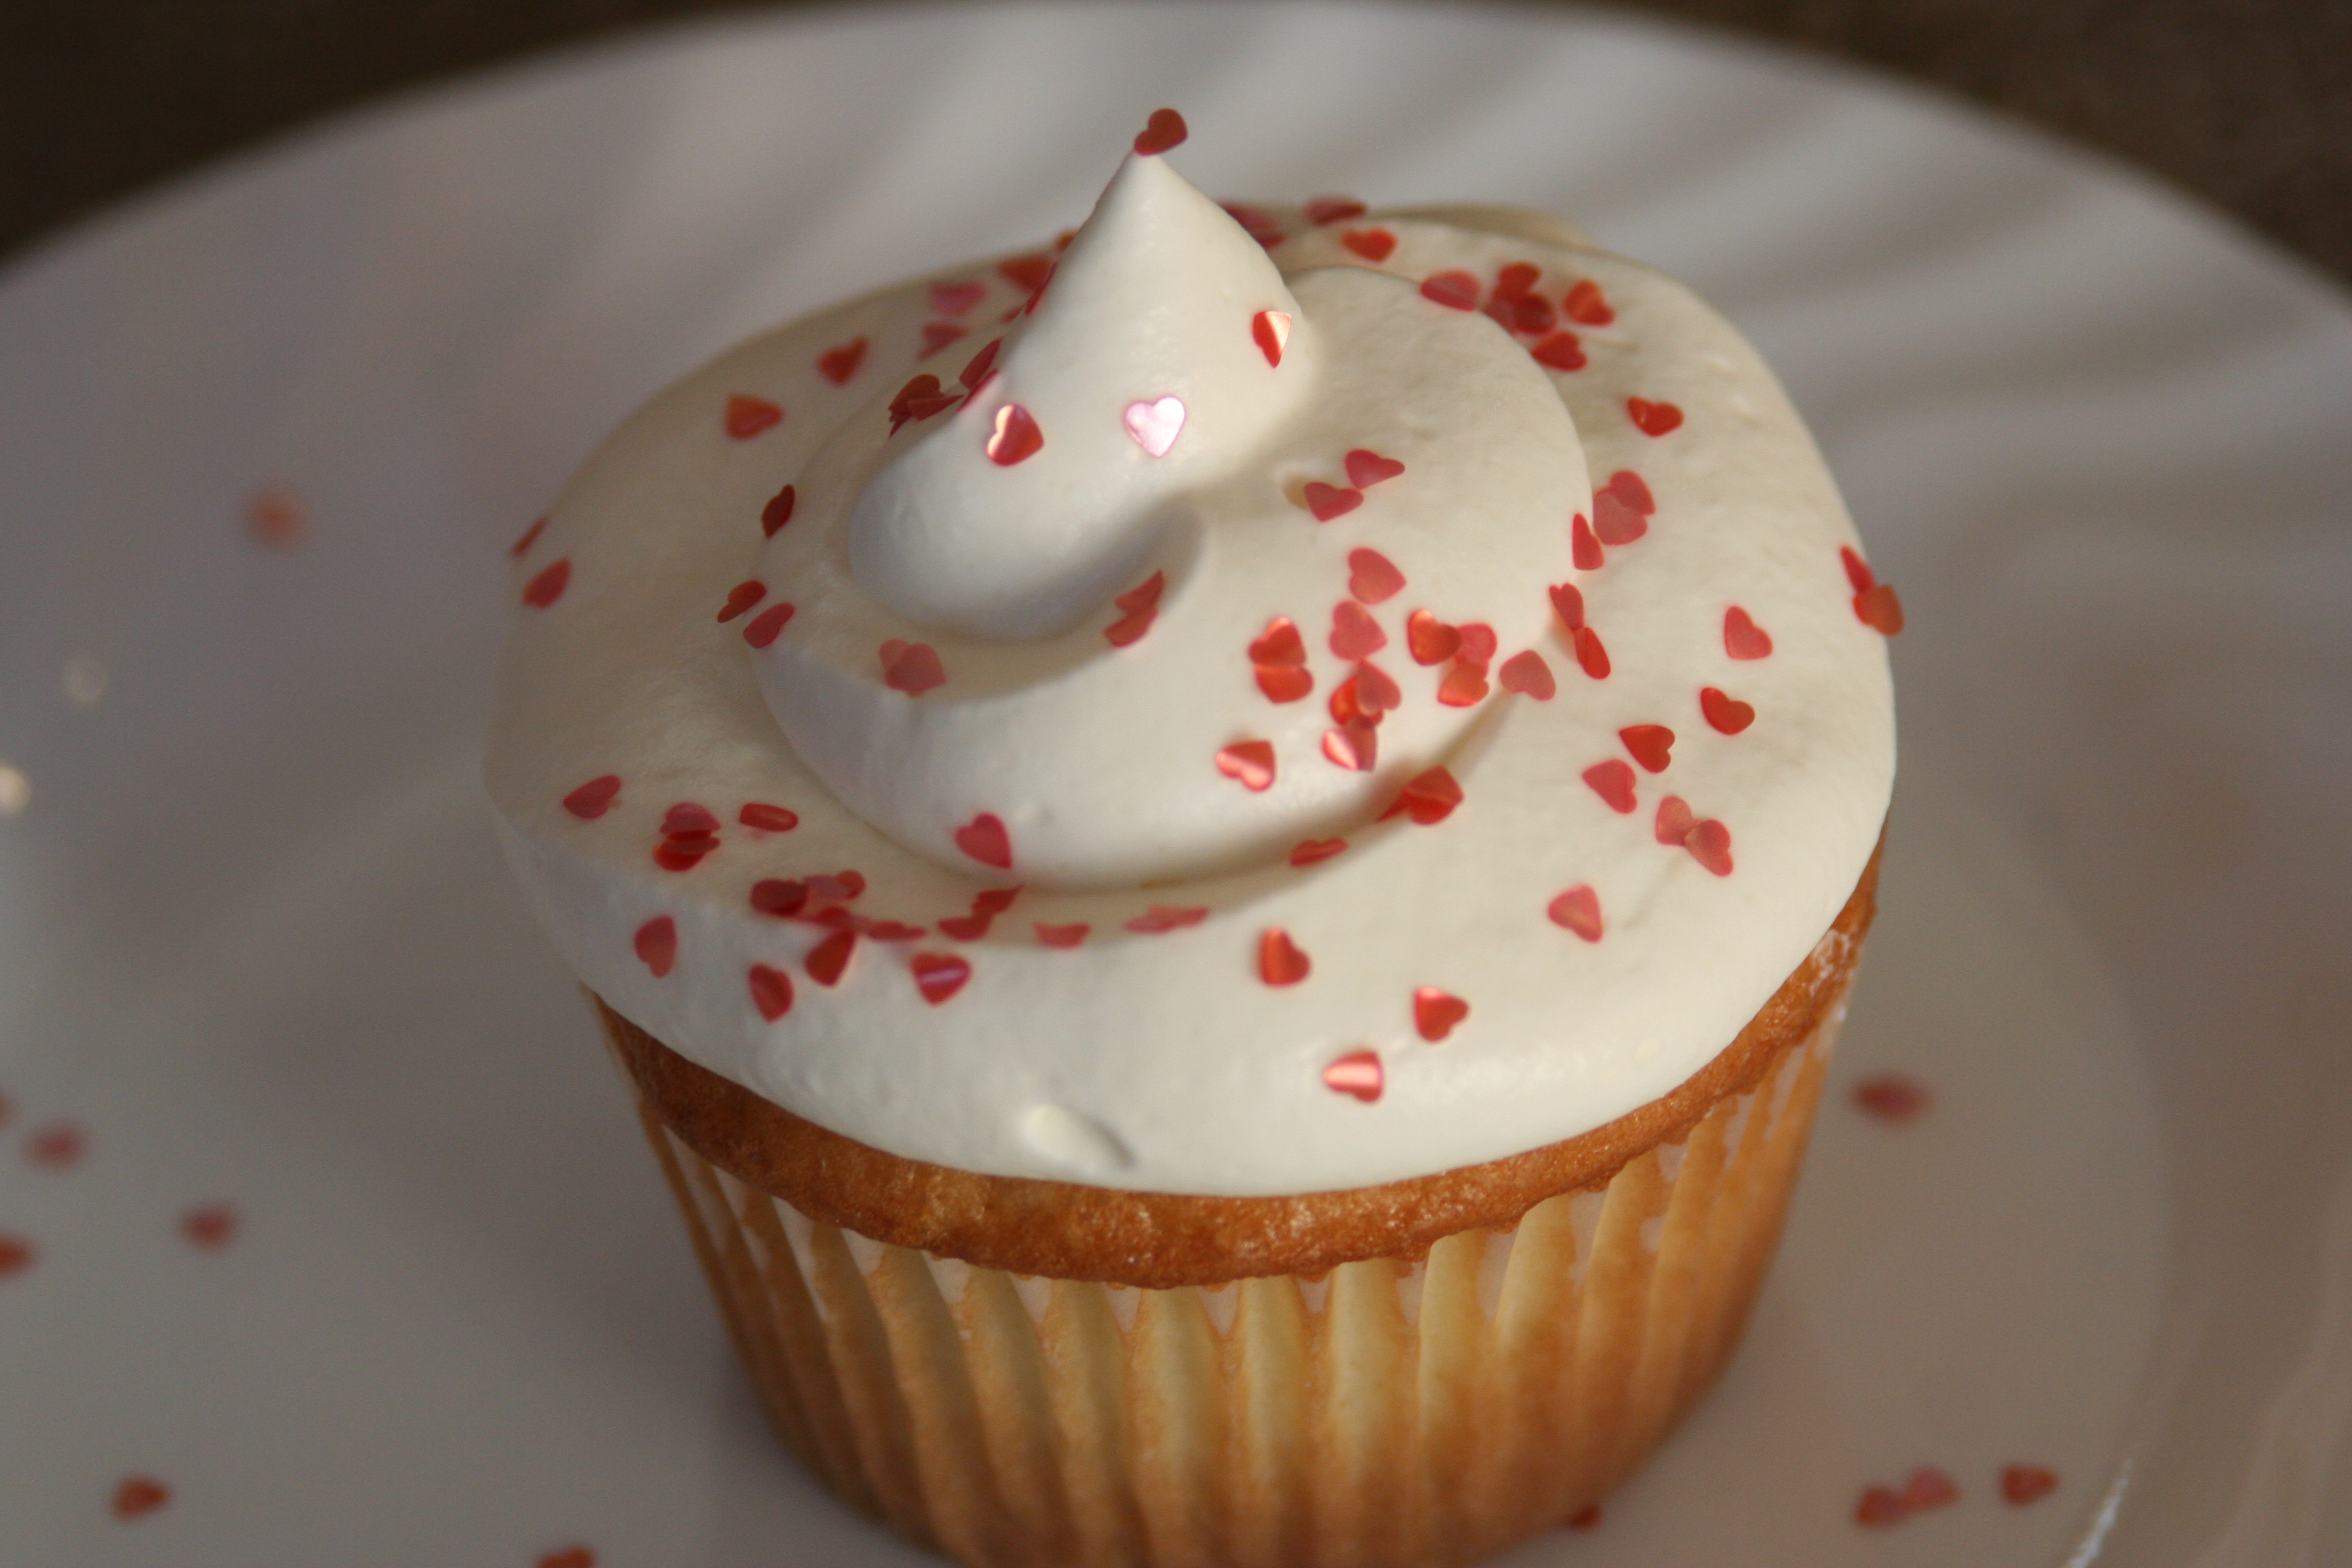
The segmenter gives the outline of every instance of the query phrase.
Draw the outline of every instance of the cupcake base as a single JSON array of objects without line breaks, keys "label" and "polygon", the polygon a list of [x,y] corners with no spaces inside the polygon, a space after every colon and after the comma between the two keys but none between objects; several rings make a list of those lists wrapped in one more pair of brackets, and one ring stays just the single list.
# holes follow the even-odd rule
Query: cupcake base
[{"label": "cupcake base", "polygon": [[[1682,1135],[1633,1154],[1599,1184],[1542,1198],[1507,1228],[1463,1228],[1406,1256],[1361,1258],[1322,1271],[1160,1289],[1024,1275],[881,1242],[822,1219],[710,1163],[642,1096],[639,1111],[757,1393],[788,1447],[848,1501],[916,1542],[974,1567],[1364,1568],[1467,1563],[1566,1521],[1632,1473],[1717,1378],[1734,1349],[1777,1242],[1838,1024],[1852,956],[1843,954],[1805,1027],[1782,1033],[1757,1075],[1709,1102]],[[625,1076],[646,1038],[605,1012]]]}]

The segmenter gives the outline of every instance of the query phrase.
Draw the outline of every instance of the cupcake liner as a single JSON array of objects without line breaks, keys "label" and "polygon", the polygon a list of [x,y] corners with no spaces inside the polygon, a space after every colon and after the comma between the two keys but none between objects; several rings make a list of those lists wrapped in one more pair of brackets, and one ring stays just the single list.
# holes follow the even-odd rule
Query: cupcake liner
[{"label": "cupcake liner", "polygon": [[1469,1563],[1566,1520],[1630,1474],[1714,1381],[1734,1349],[1775,1247],[1843,1005],[1780,1047],[1752,1089],[1717,1098],[1683,1140],[1636,1154],[1602,1187],[1546,1198],[1507,1229],[1471,1229],[1440,1239],[1421,1257],[1359,1259],[1318,1275],[1259,1277],[1213,1287],[1153,1289],[1011,1274],[877,1241],[810,1217],[702,1158],[641,1101],[640,1115],[758,1394],[788,1447],[849,1502],[914,1541],[977,1568],[1083,1564],[1090,1568],[1353,1568]]}]

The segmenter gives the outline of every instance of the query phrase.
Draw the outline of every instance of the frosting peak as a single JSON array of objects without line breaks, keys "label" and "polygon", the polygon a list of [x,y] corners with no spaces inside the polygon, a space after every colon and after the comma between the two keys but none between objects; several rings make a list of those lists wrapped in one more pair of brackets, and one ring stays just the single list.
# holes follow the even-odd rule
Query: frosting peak
[{"label": "frosting peak", "polygon": [[[859,495],[846,528],[852,576],[877,602],[919,624],[982,638],[1029,639],[1066,630],[1120,588],[1182,497],[1238,468],[1307,401],[1319,363],[1314,332],[1264,249],[1159,155],[1129,155],[1023,317],[1017,319],[974,394],[944,420],[903,426],[893,450]],[[1250,328],[1261,312],[1282,329],[1270,353]]]}]

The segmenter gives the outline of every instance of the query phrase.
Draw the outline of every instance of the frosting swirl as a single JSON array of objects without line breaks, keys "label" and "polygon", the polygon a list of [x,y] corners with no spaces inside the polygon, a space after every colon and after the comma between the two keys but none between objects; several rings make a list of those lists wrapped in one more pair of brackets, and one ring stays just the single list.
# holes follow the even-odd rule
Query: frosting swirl
[{"label": "frosting swirl", "polygon": [[1480,210],[1375,216],[1348,203],[1226,216],[1153,155],[1129,159],[1066,250],[971,267],[853,300],[735,349],[657,397],[600,447],[518,550],[517,606],[486,768],[509,854],[572,969],[618,1011],[688,1057],[820,1124],[891,1152],[980,1172],[1179,1193],[1253,1196],[1367,1185],[1478,1163],[1576,1135],[1670,1090],[1723,1047],[1819,940],[1867,863],[1888,801],[1895,750],[1884,634],[1899,626],[1802,426],[1750,348],[1683,288],[1533,215]]},{"label": "frosting swirl", "polygon": [[[845,804],[901,843],[950,868],[1009,869],[1033,886],[1106,887],[1234,869],[1368,817],[1457,744],[1480,709],[1445,658],[1423,657],[1465,625],[1513,653],[1537,643],[1555,612],[1537,585],[1574,580],[1566,519],[1591,506],[1575,428],[1544,372],[1485,318],[1435,306],[1406,280],[1354,267],[1318,269],[1288,288],[1261,246],[1157,156],[1130,155],[1031,308],[977,351],[951,410],[904,417],[906,388],[845,422],[811,462],[794,521],[764,546],[758,576],[790,595],[798,614],[754,661],[768,702],[794,752]],[[1408,646],[1403,605],[1444,626]],[[1302,657],[1310,643],[1340,666],[1318,677]],[[1301,655],[1264,682],[1252,648],[1276,661]],[[1333,711],[1331,691],[1349,679],[1356,695]]]}]

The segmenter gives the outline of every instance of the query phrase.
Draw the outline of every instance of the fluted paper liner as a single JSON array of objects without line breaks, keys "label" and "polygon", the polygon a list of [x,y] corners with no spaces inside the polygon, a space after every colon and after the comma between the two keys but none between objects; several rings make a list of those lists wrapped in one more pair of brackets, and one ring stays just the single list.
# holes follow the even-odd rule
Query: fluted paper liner
[{"label": "fluted paper liner", "polygon": [[1151,1289],[1017,1275],[879,1242],[812,1218],[701,1158],[643,1103],[641,1116],[759,1395],[787,1446],[845,1500],[912,1540],[975,1567],[1355,1568],[1469,1563],[1564,1521],[1630,1474],[1715,1380],[1733,1351],[1778,1239],[1843,1005],[1780,1048],[1754,1088],[1718,1098],[1685,1139],[1638,1153],[1600,1188],[1546,1198],[1507,1229],[1461,1231],[1420,1257],[1356,1260],[1318,1276],[1252,1277],[1222,1286]]}]

